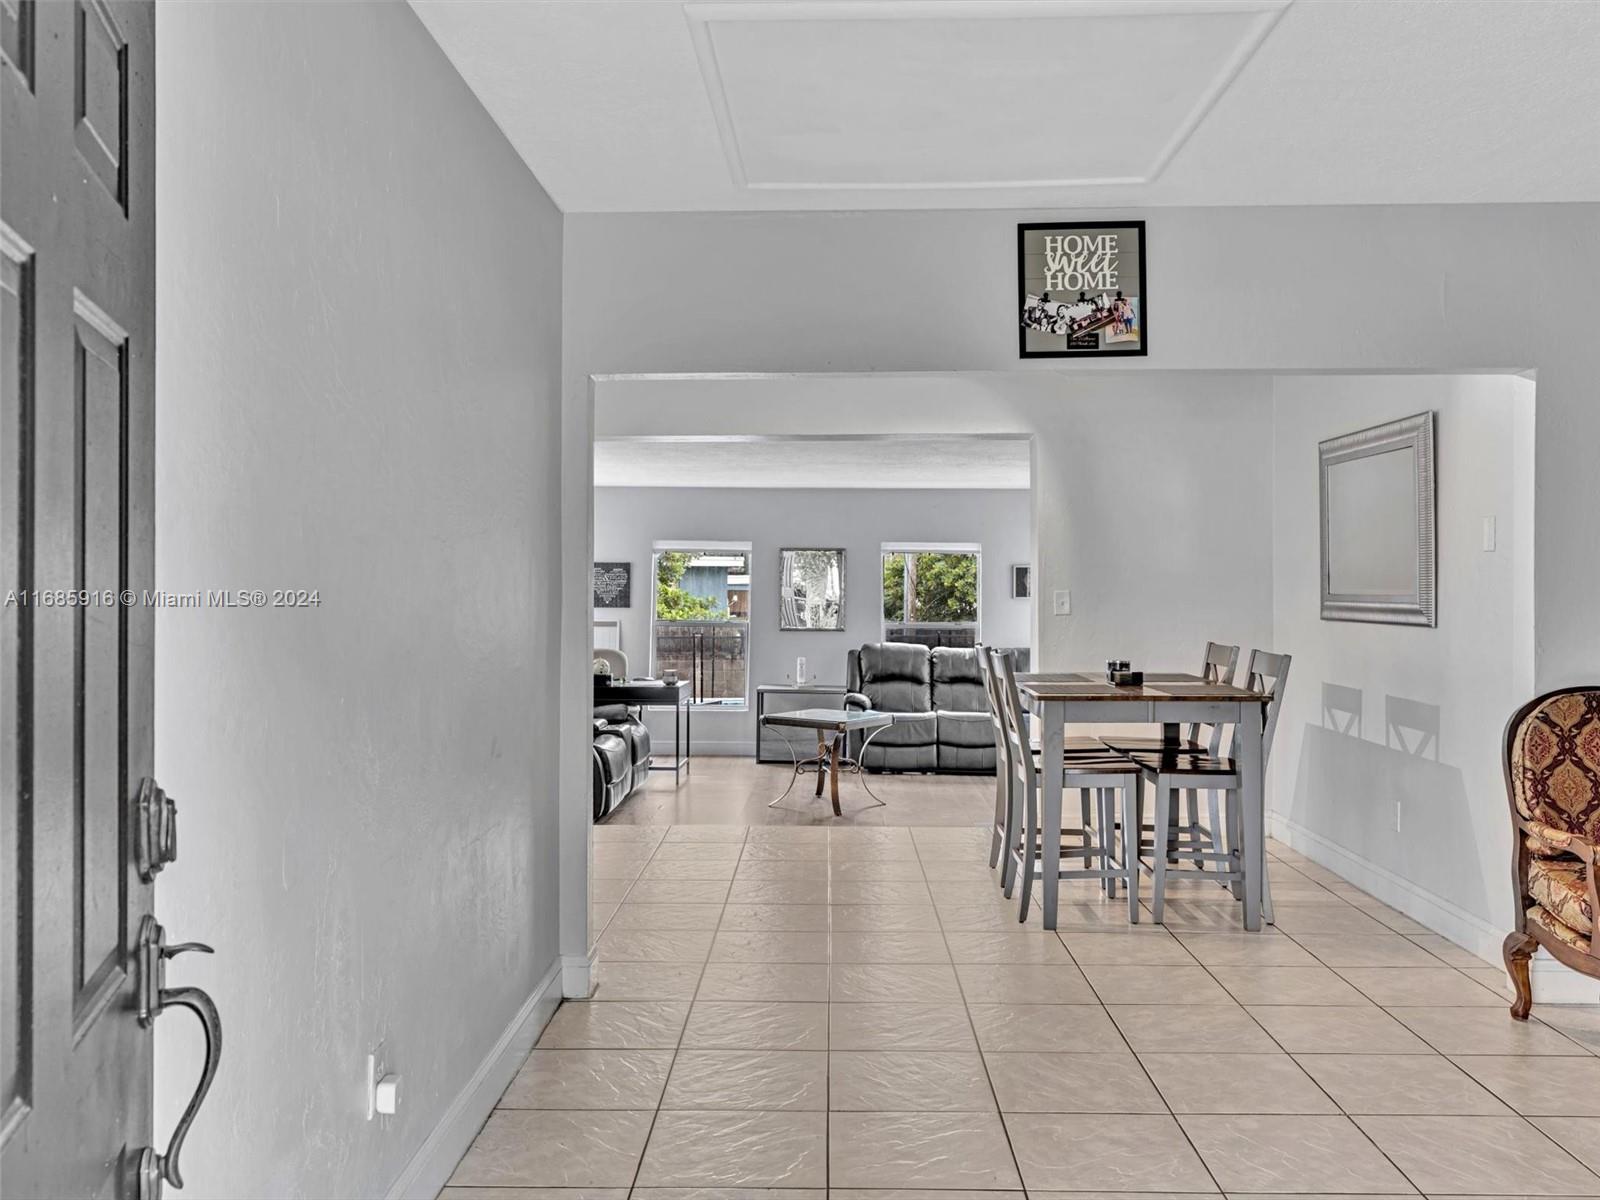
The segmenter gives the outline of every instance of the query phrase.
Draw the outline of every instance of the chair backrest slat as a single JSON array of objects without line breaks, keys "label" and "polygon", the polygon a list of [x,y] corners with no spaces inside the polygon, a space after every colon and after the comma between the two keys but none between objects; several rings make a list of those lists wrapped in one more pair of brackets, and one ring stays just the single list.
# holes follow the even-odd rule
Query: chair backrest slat
[{"label": "chair backrest slat", "polygon": [[991,663],[1004,716],[1009,768],[1023,787],[1030,804],[1035,784],[1032,749],[1027,736],[1027,724],[1011,655],[1003,651],[995,651]]},{"label": "chair backrest slat", "polygon": [[1269,758],[1285,692],[1292,656],[1288,654],[1277,654],[1252,648],[1248,662],[1244,686],[1249,690],[1267,696],[1263,735],[1263,763]]},{"label": "chair backrest slat", "polygon": [[[1207,682],[1233,685],[1240,649],[1237,645],[1228,645],[1207,641],[1204,654],[1201,675]],[[1209,754],[1219,755],[1223,741],[1223,726],[1219,724],[1205,727],[1210,731],[1205,741]],[[1190,742],[1200,743],[1202,724],[1195,723],[1188,726],[1185,735]]]}]

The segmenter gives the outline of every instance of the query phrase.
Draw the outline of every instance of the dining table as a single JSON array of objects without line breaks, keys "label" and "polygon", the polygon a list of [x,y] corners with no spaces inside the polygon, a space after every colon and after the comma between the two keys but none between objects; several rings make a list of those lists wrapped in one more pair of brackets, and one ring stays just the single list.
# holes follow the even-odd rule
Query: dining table
[{"label": "dining table", "polygon": [[[1163,741],[1175,747],[1180,743],[1180,726],[1191,723],[1233,725],[1240,787],[1243,928],[1260,932],[1263,921],[1262,886],[1265,873],[1264,731],[1267,697],[1259,692],[1185,673],[1146,673],[1138,684],[1111,683],[1103,672],[1019,673],[1018,688],[1040,725],[1041,763],[1062,762],[1066,724],[1122,725],[1133,724],[1161,725]],[[1058,905],[1061,846],[1060,837],[1044,837],[1042,847],[1042,915],[1046,928],[1054,928]],[[1048,831],[1062,828],[1063,772],[1042,770],[1041,828]]]}]

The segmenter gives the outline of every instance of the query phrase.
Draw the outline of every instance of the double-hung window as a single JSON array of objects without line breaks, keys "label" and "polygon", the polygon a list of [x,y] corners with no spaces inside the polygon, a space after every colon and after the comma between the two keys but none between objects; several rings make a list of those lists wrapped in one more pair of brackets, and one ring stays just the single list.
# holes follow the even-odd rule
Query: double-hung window
[{"label": "double-hung window", "polygon": [[748,543],[691,543],[665,542],[656,544],[653,565],[652,673],[658,678],[668,669],[691,683],[693,703],[701,706],[740,707],[747,705],[750,628],[751,549]]},{"label": "double-hung window", "polygon": [[968,545],[907,545],[885,544],[882,552],[883,640],[938,646],[971,647],[979,641],[981,579],[979,547]]}]

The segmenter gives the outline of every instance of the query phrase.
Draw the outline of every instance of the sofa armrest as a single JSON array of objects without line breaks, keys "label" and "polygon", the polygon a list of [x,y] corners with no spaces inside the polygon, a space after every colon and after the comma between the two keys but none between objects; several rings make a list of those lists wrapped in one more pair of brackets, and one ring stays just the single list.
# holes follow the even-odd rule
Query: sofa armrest
[{"label": "sofa armrest", "polygon": [[1595,864],[1596,854],[1595,847],[1578,835],[1560,830],[1533,819],[1521,818],[1518,823],[1522,830],[1540,844],[1554,851],[1572,855],[1580,859],[1592,868]]},{"label": "sofa armrest", "polygon": [[857,692],[848,692],[844,698],[844,709],[852,711],[868,711],[872,708],[869,698],[864,694]]}]

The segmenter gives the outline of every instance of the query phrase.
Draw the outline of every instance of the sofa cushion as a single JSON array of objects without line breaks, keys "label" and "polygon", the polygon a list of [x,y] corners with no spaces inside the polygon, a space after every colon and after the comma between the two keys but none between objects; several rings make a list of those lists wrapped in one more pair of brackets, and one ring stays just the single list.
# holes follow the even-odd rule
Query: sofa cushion
[{"label": "sofa cushion", "polygon": [[1594,927],[1594,915],[1589,900],[1587,866],[1576,859],[1531,858],[1529,862],[1528,879],[1528,894],[1562,923],[1585,934],[1592,935]]},{"label": "sofa cushion", "polygon": [[[981,749],[986,748],[992,752],[995,748],[995,736],[993,723],[986,712],[971,713],[939,711],[937,715],[937,739],[941,746]],[[988,765],[993,765],[992,757]]]},{"label": "sofa cushion", "polygon": [[920,714],[906,713],[896,715],[896,719],[890,727],[876,731],[870,742],[870,746],[932,746],[937,742],[939,728],[936,715],[931,713]]},{"label": "sofa cushion", "polygon": [[930,658],[931,693],[933,709],[941,711],[987,713],[989,705],[976,650],[963,648],[939,647],[932,650]]},{"label": "sofa cushion", "polygon": [[930,664],[928,648],[919,645],[883,643],[863,646],[860,653],[860,691],[867,696],[875,710],[893,713],[931,712],[930,689]]}]

